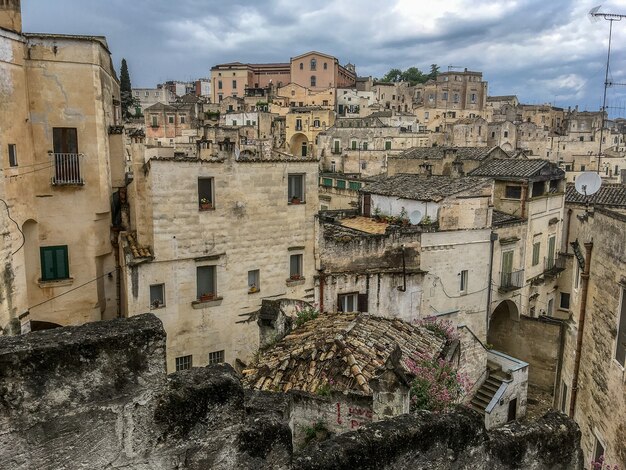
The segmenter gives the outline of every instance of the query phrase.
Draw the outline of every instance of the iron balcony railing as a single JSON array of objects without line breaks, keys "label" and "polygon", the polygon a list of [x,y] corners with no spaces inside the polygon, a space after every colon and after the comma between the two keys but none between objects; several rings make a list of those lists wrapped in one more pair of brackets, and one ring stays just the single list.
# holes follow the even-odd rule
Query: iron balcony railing
[{"label": "iron balcony railing", "polygon": [[524,270],[516,270],[518,271],[504,272],[500,272],[500,284],[499,289],[503,291],[509,291],[519,289],[523,287],[524,283]]},{"label": "iron balcony railing", "polygon": [[547,275],[555,275],[565,270],[566,264],[566,259],[565,254],[559,253],[554,257],[548,257],[544,258],[544,273]]},{"label": "iron balcony railing", "polygon": [[52,185],[84,185],[84,180],[82,172],[82,162],[84,158],[84,155],[79,153],[53,153],[53,175],[51,179]]}]

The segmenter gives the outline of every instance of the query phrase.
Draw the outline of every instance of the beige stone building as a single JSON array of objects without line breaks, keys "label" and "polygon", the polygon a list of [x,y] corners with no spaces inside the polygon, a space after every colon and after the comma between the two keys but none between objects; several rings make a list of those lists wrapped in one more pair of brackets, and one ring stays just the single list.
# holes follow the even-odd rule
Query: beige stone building
[{"label": "beige stone building", "polygon": [[290,58],[291,77],[290,82],[297,84],[315,91],[330,89],[353,87],[356,82],[356,74],[354,66],[350,64],[344,66],[340,65],[338,59],[332,56],[315,51],[312,51]]},{"label": "beige stone building", "polygon": [[566,199],[568,226],[565,243],[570,255],[567,275],[560,280],[561,305],[568,310],[570,317],[565,335],[562,373],[557,379],[556,407],[576,420],[582,433],[581,444],[587,465],[603,456],[607,465],[626,468],[626,448],[623,437],[626,430],[626,384],[624,380],[626,363],[626,262],[623,255],[626,251],[626,186],[605,183],[598,192],[589,198],[577,193],[572,184],[568,185]]},{"label": "beige stone building", "polygon": [[315,107],[314,106],[301,108],[291,108],[285,117],[286,118],[285,133],[285,148],[290,154],[301,156],[308,156],[317,155],[318,139],[318,135],[333,125],[335,121],[335,111],[331,108]]},{"label": "beige stone building", "polygon": [[272,101],[272,108],[279,106],[286,109],[284,113],[288,112],[288,108],[295,107],[308,107],[310,106],[321,107],[325,109],[334,109],[336,98],[335,94],[336,92],[335,88],[319,89],[314,89],[295,83],[290,83],[282,87],[278,88]]},{"label": "beige stone building", "polygon": [[124,161],[120,120],[119,87],[105,37],[22,33],[20,1],[12,0],[0,2],[0,156],[1,160],[0,197],[3,201],[0,222],[4,236],[0,254],[3,270],[0,292],[0,327],[6,332],[16,333],[60,325],[73,325],[117,316],[116,262],[111,239],[111,227],[118,225],[111,209],[119,199],[112,191],[124,184]]},{"label": "beige stone building", "polygon": [[134,315],[150,310],[161,319],[167,332],[168,371],[226,361],[234,365],[250,360],[258,348],[258,334],[254,316],[264,298],[305,299],[312,296],[314,269],[314,216],[318,210],[318,168],[316,159],[297,157],[277,152],[255,153],[236,140],[238,132],[235,128],[230,135],[226,129],[213,136],[197,157],[183,155],[159,156],[139,143],[133,144],[134,179],[128,187],[130,213],[128,230],[120,235],[120,254],[125,261],[122,273],[122,303],[125,315]]}]

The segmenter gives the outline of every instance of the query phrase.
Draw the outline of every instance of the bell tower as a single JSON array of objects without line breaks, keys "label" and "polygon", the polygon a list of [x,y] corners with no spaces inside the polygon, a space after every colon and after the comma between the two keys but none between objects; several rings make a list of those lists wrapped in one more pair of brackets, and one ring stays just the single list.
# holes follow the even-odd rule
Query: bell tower
[{"label": "bell tower", "polygon": [[0,27],[9,30],[19,33],[22,33],[21,11],[20,0],[0,0]]}]

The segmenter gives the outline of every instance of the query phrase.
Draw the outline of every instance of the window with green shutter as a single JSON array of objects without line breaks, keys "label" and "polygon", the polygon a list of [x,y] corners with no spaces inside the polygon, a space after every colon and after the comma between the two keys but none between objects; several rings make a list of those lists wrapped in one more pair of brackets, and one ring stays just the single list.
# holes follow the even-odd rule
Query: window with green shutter
[{"label": "window with green shutter", "polygon": [[352,181],[350,182],[349,183],[349,188],[353,190],[358,190],[361,188],[361,184],[360,182],[356,182]]},{"label": "window with green shutter", "polygon": [[345,189],[346,185],[346,181],[344,180],[337,180],[336,183],[336,188]]},{"label": "window with green shutter", "polygon": [[332,187],[332,182],[333,182],[332,178],[322,178],[322,184],[323,186]]},{"label": "window with green shutter", "polygon": [[45,281],[54,280],[65,279],[69,278],[68,248],[66,244],[62,246],[58,246],[40,247],[41,267],[41,280]]}]

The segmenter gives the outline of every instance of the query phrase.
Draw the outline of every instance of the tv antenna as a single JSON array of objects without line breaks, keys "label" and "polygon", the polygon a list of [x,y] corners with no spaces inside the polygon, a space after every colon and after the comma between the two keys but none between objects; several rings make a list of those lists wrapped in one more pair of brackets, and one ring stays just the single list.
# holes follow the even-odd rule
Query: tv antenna
[{"label": "tv antenna", "polygon": [[607,87],[613,84],[608,81],[611,48],[612,28],[614,21],[620,21],[624,18],[626,18],[625,14],[606,13],[600,12],[601,4],[589,10],[589,17],[592,22],[596,22],[598,19],[602,18],[608,21],[610,25],[609,30],[609,36],[605,75],[602,111],[602,121],[600,133],[597,170],[598,175],[600,172],[601,165],[602,147],[603,135],[605,123]]}]

